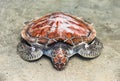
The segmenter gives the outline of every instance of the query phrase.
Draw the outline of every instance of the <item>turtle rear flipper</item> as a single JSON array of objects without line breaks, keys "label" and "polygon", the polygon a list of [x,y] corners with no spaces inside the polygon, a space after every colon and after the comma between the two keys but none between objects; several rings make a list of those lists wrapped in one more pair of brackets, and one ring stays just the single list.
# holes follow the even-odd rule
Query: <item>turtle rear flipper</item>
[{"label": "turtle rear flipper", "polygon": [[85,44],[80,45],[76,47],[77,53],[83,57],[88,58],[94,58],[100,55],[103,47],[103,44],[99,41],[100,40],[96,38],[89,44],[85,43]]},{"label": "turtle rear flipper", "polygon": [[21,41],[17,46],[17,51],[22,59],[26,60],[27,61],[34,61],[39,59],[43,54],[42,48],[41,50],[39,47],[29,45],[28,43]]}]

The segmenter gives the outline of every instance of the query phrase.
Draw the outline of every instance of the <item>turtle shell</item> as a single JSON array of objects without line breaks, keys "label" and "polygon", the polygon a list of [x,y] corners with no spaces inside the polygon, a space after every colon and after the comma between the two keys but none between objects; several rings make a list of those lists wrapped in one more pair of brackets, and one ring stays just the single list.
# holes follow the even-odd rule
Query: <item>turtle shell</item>
[{"label": "turtle shell", "polygon": [[25,26],[21,33],[23,39],[24,38],[26,41],[34,43],[35,42],[43,44],[51,44],[55,42],[62,41],[72,45],[74,45],[78,44],[82,42],[87,42],[87,43],[92,41],[95,37],[96,36],[96,32],[92,25],[89,23],[85,21],[81,18],[76,17],[68,14],[66,14],[62,12],[54,12],[56,13],[52,13],[44,16],[38,19],[34,20],[27,24]]}]

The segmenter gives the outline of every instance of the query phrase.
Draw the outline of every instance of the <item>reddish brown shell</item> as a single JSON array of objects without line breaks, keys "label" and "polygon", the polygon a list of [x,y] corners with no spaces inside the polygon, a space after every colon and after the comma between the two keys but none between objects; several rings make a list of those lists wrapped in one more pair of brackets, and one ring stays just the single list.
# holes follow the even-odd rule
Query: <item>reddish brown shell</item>
[{"label": "reddish brown shell", "polygon": [[54,12],[56,13],[49,14],[42,17],[38,19],[32,21],[28,24],[25,27],[22,31],[21,34],[23,38],[29,42],[35,43],[34,42],[45,44],[50,44],[54,42],[61,41],[65,42],[72,45],[75,45],[82,42],[88,42],[92,41],[95,37],[96,36],[96,32],[92,25],[84,21],[83,19],[72,16],[71,15],[60,12]]}]

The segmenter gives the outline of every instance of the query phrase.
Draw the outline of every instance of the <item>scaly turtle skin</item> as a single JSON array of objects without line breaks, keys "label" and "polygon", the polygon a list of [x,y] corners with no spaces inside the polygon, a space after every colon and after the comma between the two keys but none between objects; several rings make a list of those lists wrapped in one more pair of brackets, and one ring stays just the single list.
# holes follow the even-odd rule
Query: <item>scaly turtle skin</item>
[{"label": "scaly turtle skin", "polygon": [[94,58],[100,55],[103,45],[97,37],[96,39],[96,32],[94,28],[93,29],[93,25],[87,22],[81,18],[76,17],[60,12],[56,12],[44,16],[38,19],[30,21],[31,22],[27,23],[21,33],[21,41],[18,45],[17,49],[20,55],[24,60],[29,61],[33,61],[38,59],[43,55],[50,57],[54,66],[57,70],[61,70],[64,68],[68,61],[70,57],[76,54],[78,54],[86,58]]}]

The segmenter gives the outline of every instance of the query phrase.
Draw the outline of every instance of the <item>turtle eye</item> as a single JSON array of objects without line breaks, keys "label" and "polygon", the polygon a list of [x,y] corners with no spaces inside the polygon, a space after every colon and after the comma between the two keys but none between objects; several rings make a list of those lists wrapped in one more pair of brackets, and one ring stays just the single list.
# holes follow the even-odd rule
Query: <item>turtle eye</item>
[{"label": "turtle eye", "polygon": [[65,51],[65,57],[69,56],[68,55],[68,51]]},{"label": "turtle eye", "polygon": [[54,57],[57,56],[53,53],[51,54],[53,58]]}]

